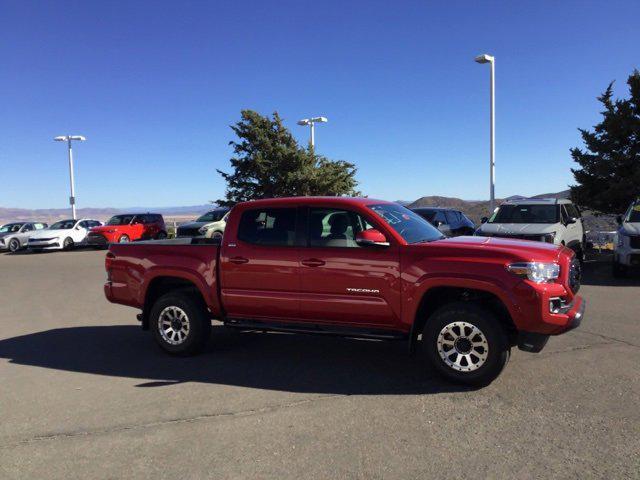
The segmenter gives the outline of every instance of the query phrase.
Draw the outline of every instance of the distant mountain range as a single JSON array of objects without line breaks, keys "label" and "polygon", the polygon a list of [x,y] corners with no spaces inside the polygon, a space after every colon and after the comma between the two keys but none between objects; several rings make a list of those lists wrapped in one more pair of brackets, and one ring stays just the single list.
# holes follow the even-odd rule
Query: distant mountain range
[{"label": "distant mountain range", "polygon": [[[78,217],[92,218],[103,221],[118,213],[146,212],[161,213],[169,221],[181,221],[193,219],[216,206],[211,204],[190,206],[149,208],[145,207],[136,207],[119,209],[115,208],[80,208],[77,213]],[[435,206],[449,208],[454,208],[462,211],[478,225],[482,217],[488,215],[489,207],[489,202],[485,200],[465,200],[453,197],[433,196],[424,196],[412,202],[401,200],[397,202],[410,207]],[[52,223],[70,216],[69,208],[57,209],[30,209],[4,208],[0,207],[0,224],[16,221],[32,221],[37,220]],[[615,216],[609,215],[596,217],[588,212],[583,212],[586,230],[616,230]],[[569,198],[569,189],[560,192],[543,194],[527,197],[516,195],[503,199],[497,199],[495,203],[500,204],[508,200],[531,198]]]}]

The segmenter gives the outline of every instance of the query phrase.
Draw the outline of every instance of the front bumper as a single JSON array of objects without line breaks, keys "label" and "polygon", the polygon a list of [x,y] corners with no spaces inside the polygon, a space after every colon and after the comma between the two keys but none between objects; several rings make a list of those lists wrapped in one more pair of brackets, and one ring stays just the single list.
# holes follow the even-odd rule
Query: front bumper
[{"label": "front bumper", "polygon": [[614,261],[622,265],[630,267],[640,267],[640,250],[634,249],[620,249],[615,251],[614,256]]},{"label": "front bumper", "polygon": [[92,233],[87,236],[87,244],[91,246],[101,246],[105,247],[108,245],[109,241],[104,235],[100,234],[96,234]]},{"label": "front bumper", "polygon": [[38,240],[30,239],[27,244],[27,248],[40,250],[41,249],[58,249],[62,248],[62,243],[61,245],[60,239],[56,238],[55,239],[45,240]]},{"label": "front bumper", "polygon": [[[527,331],[519,331],[517,337],[517,345],[520,350],[535,353],[540,352],[546,344],[551,334],[547,334]],[[581,297],[576,296],[574,300],[578,300],[578,305],[574,303],[572,307],[567,313],[568,317],[568,321],[564,329],[555,333],[557,335],[579,327],[584,317],[584,313],[586,308],[586,301]]]}]

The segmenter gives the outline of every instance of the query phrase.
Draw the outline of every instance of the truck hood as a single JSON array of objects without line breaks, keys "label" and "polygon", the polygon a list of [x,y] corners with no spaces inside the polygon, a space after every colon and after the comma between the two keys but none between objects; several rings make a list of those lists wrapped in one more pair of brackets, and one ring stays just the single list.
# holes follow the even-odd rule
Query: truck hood
[{"label": "truck hood", "polygon": [[523,261],[556,261],[565,247],[560,246],[548,243],[524,240],[475,236],[461,236],[459,237],[448,238],[422,245],[438,245],[447,248],[456,248],[458,255],[464,255],[467,250],[478,252],[479,250],[486,256],[504,256],[521,259]]},{"label": "truck hood", "polygon": [[485,223],[480,226],[479,231],[484,234],[516,235],[528,234],[532,234],[534,235],[539,234],[554,233],[557,229],[557,224],[548,224],[530,223],[526,224],[516,223],[495,224]]},{"label": "truck hood", "polygon": [[196,229],[208,224],[209,222],[199,222],[196,221],[192,222],[180,225],[181,228]]},{"label": "truck hood", "polygon": [[620,230],[627,235],[640,235],[640,223],[635,222],[637,223],[624,222]]}]

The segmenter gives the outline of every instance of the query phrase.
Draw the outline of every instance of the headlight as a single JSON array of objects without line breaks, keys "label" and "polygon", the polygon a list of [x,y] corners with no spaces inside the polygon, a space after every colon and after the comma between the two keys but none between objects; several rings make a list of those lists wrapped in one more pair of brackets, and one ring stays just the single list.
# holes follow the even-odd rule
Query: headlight
[{"label": "headlight", "polygon": [[205,226],[201,227],[200,227],[198,231],[199,231],[200,234],[204,235],[207,231],[207,227]]},{"label": "headlight", "polygon": [[559,277],[560,269],[559,264],[554,263],[526,262],[507,264],[507,270],[516,275],[530,280],[536,283],[546,283],[554,280]]}]

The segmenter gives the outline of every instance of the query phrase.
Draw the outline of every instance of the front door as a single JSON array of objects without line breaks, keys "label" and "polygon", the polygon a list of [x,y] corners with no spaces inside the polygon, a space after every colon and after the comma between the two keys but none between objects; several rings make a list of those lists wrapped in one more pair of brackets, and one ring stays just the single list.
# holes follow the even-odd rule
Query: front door
[{"label": "front door", "polygon": [[279,208],[257,207],[244,210],[241,214],[239,223],[232,228],[233,234],[224,236],[220,258],[221,294],[227,317],[243,319],[297,320],[299,315],[299,292],[300,288],[299,265],[300,250],[296,244],[296,228],[297,208]]},{"label": "front door", "polygon": [[371,246],[359,246],[355,240],[356,234],[362,230],[375,227],[377,222],[354,211],[330,207],[309,207],[306,217],[306,246],[301,248],[301,295],[301,316],[305,321],[347,324],[357,327],[370,328],[391,328],[399,324],[401,311],[399,249],[393,242],[389,247]]}]

